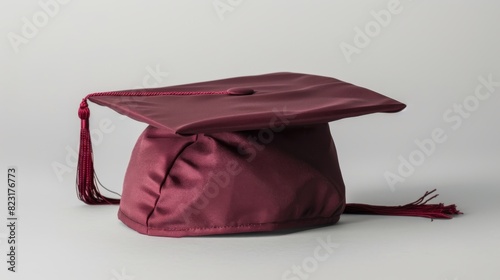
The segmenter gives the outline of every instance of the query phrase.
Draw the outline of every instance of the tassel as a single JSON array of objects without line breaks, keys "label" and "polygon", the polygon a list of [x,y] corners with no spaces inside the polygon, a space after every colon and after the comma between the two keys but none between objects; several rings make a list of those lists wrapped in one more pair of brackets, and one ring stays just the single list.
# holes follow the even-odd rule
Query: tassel
[{"label": "tassel", "polygon": [[445,206],[443,203],[435,204],[428,204],[426,203],[438,196],[438,193],[428,198],[426,198],[436,191],[436,189],[428,191],[419,199],[411,203],[401,206],[382,206],[362,204],[352,203],[348,203],[345,208],[344,213],[349,214],[363,214],[382,215],[405,216],[409,216],[424,217],[432,219],[437,218],[452,219],[451,215],[464,214],[457,209],[455,204]]},{"label": "tassel", "polygon": [[119,204],[120,200],[118,199],[108,198],[102,195],[97,187],[99,182],[96,178],[93,165],[93,157],[91,139],[89,128],[89,124],[90,110],[89,110],[86,98],[84,98],[81,103],[78,112],[81,122],[80,142],[77,173],[77,192],[78,198],[87,204],[91,205],[106,204]]}]

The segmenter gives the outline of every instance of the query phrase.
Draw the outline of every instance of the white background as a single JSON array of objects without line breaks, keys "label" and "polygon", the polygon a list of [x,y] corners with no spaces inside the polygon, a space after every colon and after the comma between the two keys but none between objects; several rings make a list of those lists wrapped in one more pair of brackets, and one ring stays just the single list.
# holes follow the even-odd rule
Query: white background
[{"label": "white background", "polygon": [[[389,22],[377,23],[372,13],[388,9],[389,0],[369,1],[254,1],[220,0],[231,8],[219,15],[212,0],[166,1],[68,1],[51,6],[50,17],[41,6],[49,1],[0,1],[0,97],[0,185],[1,213],[6,213],[6,166],[14,165],[19,168],[18,201],[19,229],[18,274],[8,272],[5,260],[7,227],[0,226],[0,279],[279,279],[295,265],[311,264],[318,238],[336,243],[337,248],[302,278],[290,274],[288,279],[374,279],[500,279],[499,164],[499,123],[500,87],[473,107],[459,127],[443,118],[444,113],[472,97],[481,77],[500,81],[500,3],[496,1],[420,1],[402,0]],[[78,148],[79,130],[77,111],[80,100],[88,93],[148,86],[162,86],[278,71],[300,72],[330,76],[369,88],[406,103],[409,108],[398,114],[376,114],[331,123],[347,188],[347,201],[395,205],[413,201],[427,190],[438,188],[440,202],[457,204],[465,214],[450,220],[429,220],[421,218],[344,215],[338,225],[287,234],[249,234],[223,237],[161,238],[141,235],[122,225],[116,216],[117,206],[88,206],[76,199],[73,151]],[[99,142],[94,144],[97,173],[105,185],[119,192],[132,147],[144,125],[122,117],[109,110],[91,104],[92,128],[98,129],[100,120],[111,121],[112,131],[103,132]],[[391,188],[384,177],[385,172],[398,173],[399,164],[418,148],[414,141],[429,138],[435,128],[444,130],[446,139],[408,176]],[[355,45],[356,28],[364,29],[371,28],[370,42]],[[357,53],[346,56],[339,47],[344,43],[360,47]]]}]

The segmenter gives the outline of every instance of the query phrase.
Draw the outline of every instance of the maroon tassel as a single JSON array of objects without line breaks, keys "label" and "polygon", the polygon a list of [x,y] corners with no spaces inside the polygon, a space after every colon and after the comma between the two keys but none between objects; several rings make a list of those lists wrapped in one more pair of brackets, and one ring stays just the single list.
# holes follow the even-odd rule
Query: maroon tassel
[{"label": "maroon tassel", "polygon": [[426,198],[437,190],[435,188],[434,190],[428,191],[419,199],[411,203],[401,206],[382,206],[362,204],[352,203],[348,203],[345,208],[344,213],[349,214],[364,214],[381,215],[404,216],[411,216],[431,218],[431,219],[438,218],[452,219],[451,215],[462,214],[457,208],[455,204],[445,206],[443,203],[435,204],[428,204],[426,203],[438,196],[438,193],[429,198]]},{"label": "maroon tassel", "polygon": [[89,123],[90,111],[85,97],[81,102],[78,114],[81,120],[81,125],[80,142],[78,163],[77,172],[77,192],[79,199],[86,203],[91,205],[106,204],[119,204],[120,200],[106,197],[101,194],[97,187],[98,180],[94,177],[93,157],[91,139],[89,128]]}]

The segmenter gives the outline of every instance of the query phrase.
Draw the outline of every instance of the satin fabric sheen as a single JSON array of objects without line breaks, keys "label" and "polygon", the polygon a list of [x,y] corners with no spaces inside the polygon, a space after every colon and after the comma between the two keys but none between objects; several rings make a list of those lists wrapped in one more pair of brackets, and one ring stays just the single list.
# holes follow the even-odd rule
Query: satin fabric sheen
[{"label": "satin fabric sheen", "polygon": [[335,147],[327,123],[313,126],[288,128],[273,135],[273,141],[261,146],[260,152],[249,139],[256,139],[258,131],[227,132],[189,136],[181,136],[150,126],[141,135],[133,152],[126,176],[118,217],[130,227],[143,234],[173,237],[262,231],[329,224],[337,222],[345,204],[344,184],[338,163]]},{"label": "satin fabric sheen", "polygon": [[266,231],[333,224],[337,222],[345,206],[345,188],[328,122],[344,118],[379,112],[395,112],[406,108],[404,104],[370,90],[327,77],[294,73],[275,73],[266,75],[242,77],[141,91],[169,92],[224,91],[235,87],[254,94],[239,95],[91,96],[90,100],[149,125],[139,138],[132,154],[125,178],[118,216],[127,226],[143,234],[174,237]]},{"label": "satin fabric sheen", "polygon": [[[277,114],[297,116],[286,125],[302,125],[324,123],[348,117],[352,117],[377,112],[396,112],[401,110],[406,106],[397,101],[367,89],[329,77],[294,73],[274,73],[264,75],[240,77],[185,85],[148,89],[137,90],[138,96],[95,96],[89,98],[92,102],[109,107],[118,112],[139,121],[180,134],[188,134],[237,131],[259,129],[268,127],[270,122]],[[251,88],[255,93],[248,95],[195,95],[181,96],[177,95],[159,96],[140,96],[144,92],[171,91],[224,91],[233,88]],[[278,124],[282,124],[282,119],[278,119]],[[124,92],[130,93],[130,89]]]}]

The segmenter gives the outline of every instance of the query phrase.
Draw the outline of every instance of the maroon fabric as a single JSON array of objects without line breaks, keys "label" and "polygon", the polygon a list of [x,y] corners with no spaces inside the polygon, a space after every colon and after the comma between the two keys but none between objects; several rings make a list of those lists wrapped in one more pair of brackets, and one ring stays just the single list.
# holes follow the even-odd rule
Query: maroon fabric
[{"label": "maroon fabric", "polygon": [[[109,107],[118,112],[139,121],[147,123],[156,127],[161,127],[180,134],[222,132],[258,129],[268,127],[270,122],[278,115],[283,114],[297,117],[288,119],[287,125],[300,125],[324,123],[348,117],[352,117],[377,112],[394,112],[402,110],[406,105],[367,89],[350,84],[333,78],[313,75],[290,73],[274,73],[265,75],[240,77],[178,86],[131,91],[121,91],[128,96],[90,96],[89,100],[95,103]],[[211,92],[226,91],[234,88],[247,89],[253,89],[253,94],[234,95],[208,94],[142,96],[148,92]],[[282,118],[278,118],[274,124],[279,125],[283,123]],[[136,91],[137,96],[129,96]]]},{"label": "maroon fabric", "polygon": [[[291,73],[275,73],[139,91],[132,90],[91,95],[87,98],[98,104],[107,106],[132,118],[149,124],[134,148],[125,178],[118,216],[126,225],[143,234],[174,237],[263,231],[330,224],[337,222],[345,206],[345,190],[334,144],[328,125],[328,121],[378,112],[394,112],[404,109],[404,104],[369,90],[328,77]],[[148,92],[215,92],[216,94],[200,94],[144,96]]]},{"label": "maroon fabric", "polygon": [[334,146],[327,123],[308,127],[290,128],[274,134],[273,140],[268,143],[256,143],[248,139],[258,139],[258,131],[225,132],[192,136],[178,136],[151,126],[142,134],[135,148],[128,168],[119,210],[119,218],[130,227],[144,234],[167,236],[186,236],[261,231],[335,223],[342,212],[345,202],[344,186]]}]

